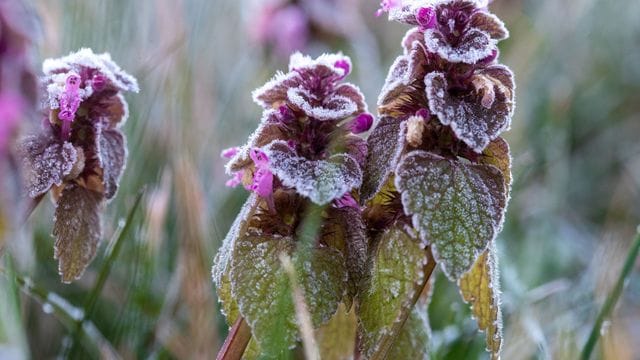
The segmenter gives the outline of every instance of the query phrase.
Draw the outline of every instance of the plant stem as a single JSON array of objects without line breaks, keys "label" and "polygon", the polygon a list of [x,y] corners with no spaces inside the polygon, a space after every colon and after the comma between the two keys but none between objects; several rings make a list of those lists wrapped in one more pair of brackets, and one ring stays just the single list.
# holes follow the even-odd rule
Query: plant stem
[{"label": "plant stem", "polygon": [[216,360],[240,360],[251,338],[251,329],[242,316],[239,316],[230,331],[223,345],[216,358]]},{"label": "plant stem", "polygon": [[632,244],[624,264],[622,270],[612,291],[606,299],[597,317],[590,334],[581,354],[581,359],[588,360],[590,357],[600,336],[603,323],[613,309],[618,300],[621,295],[627,279],[630,274],[640,250],[640,225],[638,228],[638,232]]},{"label": "plant stem", "polygon": [[400,333],[410,314],[421,296],[431,277],[435,268],[436,263],[430,248],[428,246],[426,250],[428,260],[423,269],[424,274],[423,281],[416,285],[414,289],[414,294],[411,300],[411,305],[402,311],[400,315],[399,321],[395,322],[390,332],[382,337],[377,351],[372,356],[369,360],[382,360],[386,359],[387,354],[393,345],[396,339]]}]

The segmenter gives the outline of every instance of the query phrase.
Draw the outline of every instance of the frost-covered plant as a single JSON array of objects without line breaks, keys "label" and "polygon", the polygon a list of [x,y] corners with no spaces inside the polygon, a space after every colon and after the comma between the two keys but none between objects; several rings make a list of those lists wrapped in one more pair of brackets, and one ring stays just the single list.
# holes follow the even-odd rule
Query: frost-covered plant
[{"label": "frost-covered plant", "polygon": [[495,246],[495,237],[501,229],[510,188],[510,157],[508,144],[498,136],[509,127],[514,108],[514,82],[512,73],[506,66],[499,64],[497,42],[509,36],[504,24],[477,1],[461,0],[429,1],[404,1],[387,8],[390,19],[413,25],[402,41],[404,51],[392,65],[378,101],[378,108],[381,118],[368,140],[369,150],[362,189],[362,200],[366,201],[365,218],[373,250],[371,254],[372,272],[368,287],[362,288],[359,306],[360,331],[365,357],[387,352],[383,342],[389,333],[398,332],[396,324],[409,317],[408,325],[416,324],[417,328],[404,329],[409,346],[397,354],[398,358],[426,357],[426,339],[416,335],[427,322],[411,310],[432,273],[434,261],[439,264],[449,279],[457,283],[465,300],[471,303],[480,329],[487,332],[487,347],[493,359],[499,357],[501,342],[501,320]]},{"label": "frost-covered plant", "polygon": [[291,56],[288,73],[278,73],[273,79],[253,93],[254,101],[264,108],[263,118],[246,145],[224,151],[223,156],[230,158],[226,168],[232,178],[227,184],[233,186],[242,184],[252,192],[228,234],[215,260],[213,275],[224,312],[230,325],[244,317],[256,341],[250,346],[266,356],[280,357],[297,343],[298,334],[291,294],[292,287],[279,256],[291,256],[313,325],[317,327],[327,322],[336,312],[340,303],[351,304],[364,270],[367,246],[357,193],[362,181],[362,169],[367,154],[366,143],[359,135],[371,127],[374,119],[367,111],[363,96],[356,86],[341,82],[351,71],[350,59],[340,54],[325,55],[313,60],[298,53]]},{"label": "frost-covered plant", "polygon": [[95,54],[89,49],[82,49],[65,57],[45,60],[42,81],[45,91],[43,123],[39,130],[21,139],[18,149],[25,179],[25,190],[30,198],[38,199],[50,191],[56,205],[53,233],[55,240],[55,256],[59,261],[59,271],[65,283],[79,278],[95,255],[98,244],[102,236],[100,218],[103,205],[115,196],[125,165],[127,154],[125,137],[120,129],[128,116],[128,106],[121,92],[139,90],[136,80],[117,66],[111,59],[109,54]]},{"label": "frost-covered plant", "polygon": [[21,1],[0,1],[0,175],[0,248],[2,248],[6,233],[11,224],[15,221],[18,195],[16,189],[18,171],[13,168],[13,160],[14,155],[11,149],[22,123],[33,116],[37,101],[36,96],[37,82],[32,67],[31,56],[33,23],[32,18]]}]

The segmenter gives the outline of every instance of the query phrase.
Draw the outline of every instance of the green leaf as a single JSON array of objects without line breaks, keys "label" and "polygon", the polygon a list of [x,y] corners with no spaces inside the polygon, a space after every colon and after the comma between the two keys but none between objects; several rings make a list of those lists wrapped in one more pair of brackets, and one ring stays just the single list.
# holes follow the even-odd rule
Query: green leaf
[{"label": "green leaf", "polygon": [[352,358],[355,347],[355,342],[357,326],[357,319],[354,310],[348,312],[345,304],[340,304],[339,308],[335,315],[331,318],[329,322],[316,331],[316,337],[322,359],[331,360],[346,360]]},{"label": "green leaf", "polygon": [[429,359],[429,342],[431,333],[429,323],[426,303],[419,302],[413,309],[389,352],[387,356],[388,359],[410,359],[414,360],[423,359]]},{"label": "green leaf", "polygon": [[393,341],[391,334],[397,333],[402,325],[400,320],[412,308],[417,291],[421,291],[421,286],[424,282],[424,273],[423,268],[427,261],[426,253],[418,240],[413,238],[403,230],[399,228],[391,228],[380,235],[370,257],[371,261],[369,277],[361,293],[361,297],[357,312],[359,319],[362,353],[365,358],[370,358],[382,346],[389,346],[388,342]]},{"label": "green leaf", "polygon": [[59,271],[63,282],[68,283],[81,277],[86,268],[96,255],[97,247],[101,237],[100,210],[102,206],[103,199],[102,195],[74,184],[70,184],[65,187],[57,204],[55,212],[55,221],[52,235],[56,238],[54,256],[59,262]]},{"label": "green leaf", "polygon": [[221,304],[221,310],[230,326],[235,322],[239,313],[237,304],[231,293],[231,285],[229,280],[230,264],[231,256],[235,243],[241,234],[245,234],[248,226],[249,220],[256,210],[259,203],[258,198],[255,194],[251,194],[243,206],[231,227],[220,248],[214,260],[212,271],[213,280],[216,285],[218,299]]},{"label": "green leaf", "polygon": [[444,158],[434,154],[422,151],[414,151],[405,156],[397,168],[396,186],[401,193],[405,212],[412,217],[413,227],[417,229],[422,240],[433,245],[434,258],[440,263],[446,275],[452,280],[457,280],[463,274],[469,270],[479,255],[495,237],[502,225],[507,195],[502,174],[495,166],[479,164],[470,164]]},{"label": "green leaf", "polygon": [[478,258],[470,271],[464,274],[458,282],[459,288],[465,302],[470,303],[472,308],[473,314],[477,321],[479,329],[486,332],[487,351],[491,354],[491,359],[499,359],[502,341],[502,320],[500,306],[500,295],[497,262],[496,262],[497,256],[494,241]]},{"label": "green leaf", "polygon": [[[279,257],[280,253],[293,254],[295,242],[290,238],[286,237],[275,238],[271,237],[246,236],[237,240],[232,256],[230,277],[232,293],[238,304],[241,313],[250,326],[263,354],[278,357],[285,356],[295,344],[298,337],[298,333],[289,278],[282,268]],[[343,256],[336,250],[327,247],[295,252],[292,259],[301,288],[305,295],[305,301],[315,327],[327,322],[335,312],[344,294],[347,279]]]}]

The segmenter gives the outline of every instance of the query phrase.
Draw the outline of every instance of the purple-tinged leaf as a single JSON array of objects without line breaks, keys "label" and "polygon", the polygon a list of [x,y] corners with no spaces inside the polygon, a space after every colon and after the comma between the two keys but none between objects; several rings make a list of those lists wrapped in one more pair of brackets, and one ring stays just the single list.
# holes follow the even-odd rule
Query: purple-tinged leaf
[{"label": "purple-tinged leaf", "polygon": [[398,117],[414,113],[420,109],[426,107],[427,101],[424,91],[424,83],[422,80],[429,69],[429,64],[424,47],[419,42],[414,42],[412,50],[406,55],[399,56],[392,66],[379,96],[378,101],[379,112],[383,115]]},{"label": "purple-tinged leaf", "polygon": [[362,172],[356,160],[351,156],[344,154],[333,155],[326,160],[310,160],[300,156],[284,141],[274,141],[263,149],[270,161],[270,167],[273,172],[282,182],[286,186],[294,188],[299,194],[308,198],[318,205],[323,205],[343,196],[348,191],[360,187],[362,180]]},{"label": "purple-tinged leaf", "polygon": [[408,30],[404,36],[401,42],[404,50],[404,55],[409,54],[414,47],[414,43],[417,42],[421,44],[424,42],[424,32],[417,27],[415,27]]},{"label": "purple-tinged leaf", "polygon": [[368,142],[369,151],[364,169],[363,184],[361,190],[361,195],[364,202],[371,199],[381,188],[386,182],[391,174],[395,169],[405,145],[406,131],[406,123],[397,119],[390,117],[382,117],[369,137]]},{"label": "purple-tinged leaf", "polygon": [[473,90],[465,96],[453,94],[448,90],[448,84],[444,74],[435,72],[429,74],[425,77],[426,91],[431,112],[436,115],[443,125],[450,126],[458,138],[464,142],[476,152],[480,154],[486,146],[502,132],[509,128],[514,106],[514,86],[512,73],[504,66],[496,65],[477,72],[473,77],[473,83],[477,90]]},{"label": "purple-tinged leaf", "polygon": [[464,33],[456,45],[452,45],[442,33],[435,29],[429,29],[425,31],[425,43],[426,47],[429,52],[438,54],[442,58],[450,62],[459,63],[473,64],[489,56],[496,47],[495,41],[490,38],[489,34],[476,29],[470,29]]},{"label": "purple-tinged leaf", "polygon": [[289,103],[292,107],[301,111],[306,115],[312,118],[323,121],[334,120],[341,120],[347,117],[352,116],[360,112],[359,108],[361,104],[354,102],[351,98],[334,93],[327,96],[320,100],[317,100],[317,95],[302,87],[288,89],[287,96]]},{"label": "purple-tinged leaf", "polygon": [[253,91],[252,95],[254,102],[266,109],[276,108],[284,103],[288,100],[287,91],[291,88],[299,87],[301,80],[299,74],[292,72],[287,73],[277,72],[274,78],[261,87]]},{"label": "purple-tinged leaf", "polygon": [[490,35],[491,38],[495,40],[503,40],[509,38],[509,33],[504,24],[498,17],[493,14],[482,11],[478,11],[471,16],[470,22],[469,26],[476,28]]},{"label": "purple-tinged leaf", "polygon": [[432,244],[434,255],[449,278],[455,280],[470,269],[481,252],[485,250],[488,243],[494,239],[502,225],[507,197],[502,173],[496,167],[489,165],[468,164],[448,159],[422,151],[414,151],[405,156],[398,166],[395,182],[400,193],[405,213],[412,216],[412,222],[424,244]]},{"label": "purple-tinged leaf", "polygon": [[254,132],[249,138],[246,144],[239,148],[238,150],[225,166],[227,174],[232,174],[245,168],[253,163],[250,157],[250,153],[251,149],[260,148],[270,143],[275,140],[282,139],[286,136],[285,135],[277,122],[269,120],[276,116],[278,110],[268,110],[263,117],[263,119]]},{"label": "purple-tinged leaf", "polygon": [[60,142],[50,135],[45,133],[40,134],[30,135],[20,140],[18,147],[18,153],[21,158],[25,181],[25,186],[29,196],[34,198],[45,193],[54,185],[59,186],[63,181],[72,171],[75,163],[78,158],[76,150],[70,142]]},{"label": "purple-tinged leaf", "polygon": [[55,211],[55,221],[52,235],[56,238],[54,252],[54,256],[59,262],[59,271],[63,282],[68,283],[80,278],[89,264],[95,256],[101,235],[100,211],[102,207],[103,199],[102,195],[74,184],[68,184],[63,190]]},{"label": "purple-tinged leaf", "polygon": [[104,193],[107,200],[112,199],[116,194],[120,180],[122,174],[126,163],[127,153],[124,135],[118,130],[104,129],[100,123],[97,130],[97,153],[100,167],[102,168],[103,176]]},{"label": "purple-tinged leaf", "polygon": [[54,80],[57,74],[73,72],[79,74],[84,70],[92,69],[98,72],[109,83],[117,89],[121,91],[126,91],[139,92],[138,84],[136,79],[121,69],[111,58],[110,54],[106,53],[100,54],[94,54],[92,50],[87,48],[83,48],[64,57],[55,59],[46,59],[43,64],[43,72],[49,80]]}]

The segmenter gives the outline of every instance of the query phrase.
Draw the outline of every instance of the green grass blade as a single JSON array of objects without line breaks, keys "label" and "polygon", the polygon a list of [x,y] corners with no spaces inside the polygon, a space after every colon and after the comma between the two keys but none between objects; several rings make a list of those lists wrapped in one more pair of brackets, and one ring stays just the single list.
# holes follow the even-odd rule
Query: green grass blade
[{"label": "green grass blade", "polygon": [[639,226],[637,235],[631,246],[623,267],[613,290],[606,299],[602,307],[581,354],[581,359],[586,360],[590,359],[591,355],[600,336],[602,326],[605,320],[610,314],[622,293],[625,284],[632,270],[640,250],[640,226]]}]

